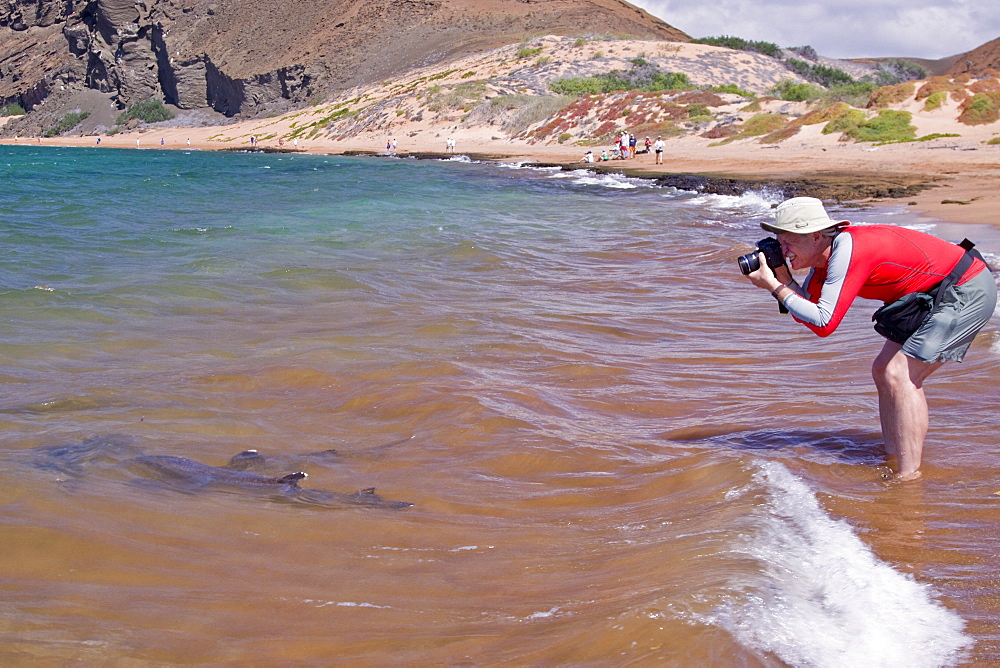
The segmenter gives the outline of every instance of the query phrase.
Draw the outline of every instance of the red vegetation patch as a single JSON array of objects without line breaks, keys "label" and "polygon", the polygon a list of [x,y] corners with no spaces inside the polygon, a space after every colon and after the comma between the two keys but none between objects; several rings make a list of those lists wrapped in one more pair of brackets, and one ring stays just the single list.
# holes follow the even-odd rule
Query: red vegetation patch
[{"label": "red vegetation patch", "polygon": [[701,137],[709,139],[721,139],[734,136],[738,131],[734,124],[728,124],[726,125],[719,125],[701,134]]},{"label": "red vegetation patch", "polygon": [[594,133],[594,137],[598,139],[602,138],[614,132],[617,132],[618,127],[616,122],[611,121],[606,121],[599,126]]},{"label": "red vegetation patch", "polygon": [[725,104],[721,97],[716,94],[703,91],[690,91],[675,97],[673,101],[679,104],[702,104],[706,106],[713,107],[724,106]]},{"label": "red vegetation patch", "polygon": [[916,100],[922,100],[937,92],[942,91],[948,92],[954,100],[960,102],[968,98],[968,93],[964,85],[953,82],[952,80],[945,76],[930,77],[917,91],[916,96]]},{"label": "red vegetation patch", "polygon": [[871,93],[867,106],[869,108],[884,108],[894,104],[900,104],[904,102],[914,95],[915,89],[915,84],[909,81],[898,84],[886,86],[877,89]]},{"label": "red vegetation patch", "polygon": [[979,80],[969,86],[969,91],[974,94],[987,92],[1000,91],[1000,80],[991,77]]},{"label": "red vegetation patch", "polygon": [[671,120],[684,120],[688,118],[688,113],[687,108],[671,102],[661,102],[661,107],[664,117]]}]

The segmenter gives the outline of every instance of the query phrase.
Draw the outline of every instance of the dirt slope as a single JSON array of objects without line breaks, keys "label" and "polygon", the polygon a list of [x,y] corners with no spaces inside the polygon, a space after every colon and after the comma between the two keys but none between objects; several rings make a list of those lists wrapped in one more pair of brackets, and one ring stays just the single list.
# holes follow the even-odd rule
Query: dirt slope
[{"label": "dirt slope", "polygon": [[955,62],[947,72],[952,76],[966,73],[976,76],[981,76],[990,71],[1000,71],[1000,37],[962,55],[955,57]]}]

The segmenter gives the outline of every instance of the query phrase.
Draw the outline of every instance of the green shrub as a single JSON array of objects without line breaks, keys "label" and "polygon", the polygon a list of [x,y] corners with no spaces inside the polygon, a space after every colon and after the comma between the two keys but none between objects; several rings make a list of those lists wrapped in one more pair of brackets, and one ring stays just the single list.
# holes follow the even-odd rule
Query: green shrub
[{"label": "green shrub", "polygon": [[851,108],[846,106],[840,109],[840,113],[828,122],[821,132],[827,134],[852,132],[865,122],[865,113],[859,109]]},{"label": "green shrub", "polygon": [[866,106],[870,98],[871,94],[877,87],[875,83],[864,81],[856,81],[852,83],[831,86],[822,96],[825,102],[843,102],[856,107],[861,107]]},{"label": "green shrub", "polygon": [[24,115],[26,112],[24,108],[18,103],[11,103],[0,108],[0,117],[7,116]]},{"label": "green shrub", "polygon": [[712,115],[711,111],[705,104],[697,103],[693,103],[687,106],[688,118],[711,117]]},{"label": "green shrub", "polygon": [[891,140],[880,142],[877,145],[891,144],[896,143],[923,142],[939,138],[943,138],[960,137],[961,135],[953,133],[933,133],[931,134],[922,136],[918,138],[909,139]]},{"label": "green shrub", "polygon": [[823,123],[828,123],[844,114],[850,107],[846,103],[837,101],[826,106],[821,106],[811,111],[795,120],[794,124],[800,126],[813,125]]},{"label": "green shrub", "polygon": [[557,114],[576,100],[569,96],[544,96],[525,94],[510,94],[497,96],[477,106],[463,122],[470,125],[501,123],[503,130],[511,134],[517,134],[525,131],[530,127]]},{"label": "green shrub", "polygon": [[543,49],[542,47],[530,48],[532,47],[521,47],[517,52],[516,57],[519,59],[529,59],[539,55]]},{"label": "green shrub", "polygon": [[813,47],[806,45],[807,46],[795,47],[790,47],[788,50],[793,52],[809,60],[815,61],[819,58],[818,54]]},{"label": "green shrub", "polygon": [[913,116],[910,112],[886,109],[881,111],[879,115],[863,122],[854,129],[844,132],[847,136],[861,142],[883,142],[908,139],[914,138],[916,128],[909,124]]},{"label": "green shrub", "polygon": [[822,65],[809,63],[798,59],[789,58],[785,62],[786,67],[809,81],[817,83],[826,88],[836,85],[850,84],[856,82],[853,78],[845,72],[841,70]]},{"label": "green shrub", "polygon": [[780,114],[770,113],[761,113],[753,116],[740,126],[734,135],[727,131],[727,136],[722,141],[711,144],[712,146],[723,145],[738,140],[755,137],[769,136],[779,132],[785,131],[789,124],[786,117]]},{"label": "green shrub", "polygon": [[864,77],[864,80],[872,82],[878,87],[886,86],[914,80],[927,78],[927,70],[918,64],[902,59],[894,59],[887,62],[879,64],[875,74]]},{"label": "green shrub", "polygon": [[738,85],[734,84],[724,84],[722,85],[714,86],[709,89],[713,92],[735,94],[745,98],[752,99],[756,97],[755,93],[740,89]]},{"label": "green shrub", "polygon": [[963,103],[961,107],[962,111],[958,119],[962,124],[973,125],[989,124],[1000,120],[1000,92],[992,92],[978,93],[969,100]]},{"label": "green shrub", "polygon": [[759,53],[774,58],[781,58],[781,48],[776,44],[768,42],[758,41],[749,41],[741,38],[725,35],[718,37],[707,37],[691,40],[692,43],[697,43]]},{"label": "green shrub", "polygon": [[548,85],[556,94],[580,96],[634,90],[640,90],[648,92],[687,89],[692,87],[689,78],[683,73],[665,72],[650,64],[634,65],[626,73],[617,70],[589,77],[572,77],[554,80]]},{"label": "green shrub", "polygon": [[926,111],[933,111],[941,108],[948,97],[948,93],[945,91],[936,91],[926,98],[923,110]]},{"label": "green shrub", "polygon": [[787,124],[787,118],[780,114],[768,113],[762,113],[752,117],[745,122],[740,133],[743,136],[759,136],[773,132],[782,128]]},{"label": "green shrub", "polygon": [[790,79],[786,79],[781,81],[773,87],[769,93],[773,96],[786,101],[805,101],[818,98],[823,95],[823,91],[815,85],[808,83],[798,83]]},{"label": "green shrub", "polygon": [[71,130],[84,120],[90,116],[89,112],[70,112],[63,116],[57,124],[47,129],[42,135],[46,137],[52,137],[60,135]]},{"label": "green shrub", "polygon": [[116,124],[121,125],[132,119],[137,119],[147,123],[153,123],[172,119],[176,114],[165,107],[162,101],[156,98],[149,99],[132,105],[116,119]]}]

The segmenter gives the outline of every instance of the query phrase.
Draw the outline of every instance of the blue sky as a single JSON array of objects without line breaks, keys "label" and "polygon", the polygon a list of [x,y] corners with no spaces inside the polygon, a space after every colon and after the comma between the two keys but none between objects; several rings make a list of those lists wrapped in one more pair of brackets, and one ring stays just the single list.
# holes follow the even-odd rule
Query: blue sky
[{"label": "blue sky", "polygon": [[819,2],[812,0],[629,0],[635,5],[694,37],[731,35],[753,40],[773,42],[783,47],[810,45],[821,55],[837,58],[898,56],[935,59],[967,52],[1000,36],[1000,4],[995,0],[845,0]]}]

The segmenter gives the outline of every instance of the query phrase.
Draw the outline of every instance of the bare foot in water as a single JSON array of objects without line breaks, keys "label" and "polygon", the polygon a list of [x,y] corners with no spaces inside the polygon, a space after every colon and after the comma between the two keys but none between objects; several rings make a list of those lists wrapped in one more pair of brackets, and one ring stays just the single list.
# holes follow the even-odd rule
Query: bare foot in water
[{"label": "bare foot in water", "polygon": [[905,482],[920,479],[922,476],[922,472],[918,470],[906,475],[900,475],[896,473],[888,466],[880,466],[876,468],[880,478],[887,481],[891,480]]}]

